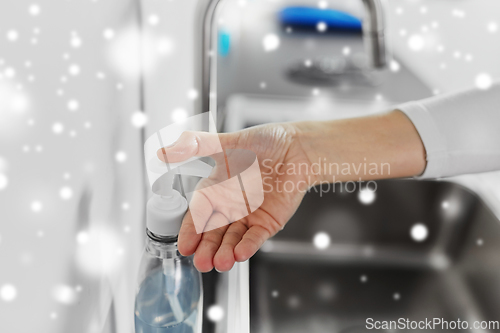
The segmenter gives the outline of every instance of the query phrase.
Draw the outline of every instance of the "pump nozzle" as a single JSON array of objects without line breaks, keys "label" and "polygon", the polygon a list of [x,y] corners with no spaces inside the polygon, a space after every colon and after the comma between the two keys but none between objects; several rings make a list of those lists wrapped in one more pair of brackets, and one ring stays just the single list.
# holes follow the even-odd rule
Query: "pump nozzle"
[{"label": "pump nozzle", "polygon": [[193,160],[188,163],[179,166],[173,165],[169,166],[168,172],[164,162],[155,157],[150,160],[147,166],[149,171],[160,173],[161,172],[165,173],[155,181],[152,186],[153,195],[148,202],[147,207],[147,228],[155,234],[165,236],[178,235],[183,218],[187,210],[188,206],[187,201],[180,193],[173,188],[173,182],[176,174],[193,176],[207,178],[212,171],[212,167],[206,163],[200,160]]}]

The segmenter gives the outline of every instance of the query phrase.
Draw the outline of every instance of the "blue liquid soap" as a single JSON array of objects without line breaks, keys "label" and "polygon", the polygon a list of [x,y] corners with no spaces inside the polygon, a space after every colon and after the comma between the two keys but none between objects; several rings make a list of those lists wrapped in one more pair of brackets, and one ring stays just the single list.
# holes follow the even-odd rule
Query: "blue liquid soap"
[{"label": "blue liquid soap", "polygon": [[[163,244],[149,240],[141,266],[145,268],[145,277],[140,285],[135,302],[135,333],[197,333],[199,308],[201,304],[201,275],[193,266],[191,257],[182,257],[176,250],[176,245]],[[164,249],[170,246],[169,251]]]}]

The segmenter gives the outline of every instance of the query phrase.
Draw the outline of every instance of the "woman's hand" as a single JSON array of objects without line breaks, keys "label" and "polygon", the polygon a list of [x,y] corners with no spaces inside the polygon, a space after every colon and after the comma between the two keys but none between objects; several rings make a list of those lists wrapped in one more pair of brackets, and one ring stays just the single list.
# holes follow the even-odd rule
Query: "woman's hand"
[{"label": "woman's hand", "polygon": [[[186,256],[194,254],[194,264],[199,271],[207,272],[215,268],[219,271],[229,271],[236,261],[245,261],[255,254],[265,241],[281,230],[295,212],[309,187],[322,182],[372,180],[386,178],[408,177],[421,174],[425,168],[425,150],[418,133],[409,119],[399,110],[387,114],[361,118],[324,122],[306,122],[268,125],[255,127],[234,133],[216,135],[204,132],[185,132],[174,145],[158,150],[158,157],[172,163],[184,161],[194,156],[208,156],[220,152],[221,145],[223,150],[236,149],[243,149],[252,151],[257,155],[264,185],[264,200],[262,205],[254,212],[242,219],[220,228],[197,234],[190,211],[186,214],[180,231],[178,244],[180,253]],[[364,168],[359,168],[360,173],[340,173],[334,168],[318,169],[314,167],[314,163],[324,165],[338,165],[351,164],[355,166],[372,163],[389,165],[389,173],[368,174]]]},{"label": "woman's hand", "polygon": [[[219,140],[224,150],[231,149],[243,149],[253,151],[257,156],[260,166],[264,182],[264,202],[256,211],[242,219],[220,228],[199,234],[197,234],[191,213],[186,214],[180,231],[178,244],[180,253],[186,256],[195,253],[194,264],[202,272],[207,272],[215,268],[219,271],[229,271],[236,261],[244,261],[250,258],[261,246],[266,240],[281,230],[294,213],[302,200],[304,193],[309,187],[311,178],[304,174],[299,174],[292,172],[287,173],[287,168],[300,164],[310,166],[310,161],[297,138],[299,130],[295,124],[282,124],[260,126],[234,133],[217,135],[197,132],[185,132],[173,146],[162,149],[157,153],[162,160],[165,153],[168,161],[172,163],[183,161],[194,156],[208,156],[216,152]],[[294,185],[292,190],[286,192],[283,188],[283,183],[288,183],[290,188]]]}]

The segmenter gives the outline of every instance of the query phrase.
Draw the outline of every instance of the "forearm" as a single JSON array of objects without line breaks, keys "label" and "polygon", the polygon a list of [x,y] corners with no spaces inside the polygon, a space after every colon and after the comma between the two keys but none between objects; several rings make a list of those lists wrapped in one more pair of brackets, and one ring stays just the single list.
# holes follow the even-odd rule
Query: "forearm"
[{"label": "forearm", "polygon": [[300,122],[294,124],[297,132],[296,139],[311,163],[311,170],[318,175],[317,179],[324,182],[370,180],[416,176],[422,174],[426,164],[424,147],[417,131],[406,115],[399,111],[394,111],[386,114],[368,117],[322,122]]}]

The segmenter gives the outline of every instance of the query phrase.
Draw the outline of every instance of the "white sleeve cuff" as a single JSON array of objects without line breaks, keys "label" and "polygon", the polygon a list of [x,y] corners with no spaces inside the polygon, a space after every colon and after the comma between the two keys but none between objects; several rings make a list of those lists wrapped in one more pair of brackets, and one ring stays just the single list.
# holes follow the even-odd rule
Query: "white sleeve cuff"
[{"label": "white sleeve cuff", "polygon": [[447,153],[447,143],[445,138],[440,132],[435,122],[426,108],[421,102],[410,102],[398,106],[397,109],[405,113],[412,122],[417,130],[425,147],[427,164],[424,173],[416,178],[437,178],[442,177],[447,169],[447,164],[448,160]]}]

